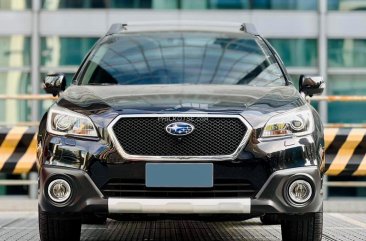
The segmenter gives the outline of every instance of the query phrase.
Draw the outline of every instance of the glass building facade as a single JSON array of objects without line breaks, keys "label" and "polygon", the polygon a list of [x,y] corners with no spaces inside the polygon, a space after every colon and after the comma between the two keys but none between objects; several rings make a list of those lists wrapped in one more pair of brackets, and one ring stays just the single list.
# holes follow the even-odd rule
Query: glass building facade
[{"label": "glass building facade", "polygon": [[[16,35],[11,36],[0,36],[0,94],[14,95],[30,93],[31,84],[30,71],[31,53],[30,38],[26,36]],[[5,100],[0,102],[0,109],[2,113],[6,113],[6,115],[0,115],[0,123],[5,124],[9,123],[14,124],[18,122],[25,122],[30,120],[30,107],[26,101]]]},{"label": "glass building facade", "polygon": [[[362,0],[214,0],[0,0],[0,19],[2,11],[10,16],[9,21],[17,20],[19,15],[19,24],[11,22],[8,29],[5,21],[0,31],[0,95],[10,95],[43,93],[39,87],[41,79],[49,72],[65,72],[69,85],[78,66],[87,52],[113,21],[136,21],[137,16],[140,21],[163,20],[181,18],[205,20],[232,21],[235,15],[236,21],[250,21],[257,25],[259,32],[265,36],[280,54],[297,88],[299,74],[323,74],[327,78],[327,95],[366,95],[366,33],[357,36],[349,29],[339,34],[325,33],[327,39],[323,41],[318,20],[323,12],[326,18],[333,13],[340,14],[366,13],[366,1]],[[31,101],[19,100],[0,100],[0,123],[7,126],[37,121],[52,102],[43,101],[36,105]],[[326,105],[323,114],[329,123],[366,123],[366,102],[333,102]],[[329,195],[345,195],[366,196],[366,193],[359,188],[330,188]],[[37,15],[40,19],[37,29],[21,17],[29,13],[29,22],[33,21],[32,16]],[[288,24],[295,21],[300,19],[293,29],[286,29]],[[100,21],[104,31],[93,31],[98,25]],[[328,20],[328,27],[332,27],[332,21]],[[320,105],[314,101],[314,105],[317,109]],[[284,29],[272,30],[285,25]],[[78,30],[91,29],[87,32]],[[365,180],[361,177],[354,180]],[[267,16],[266,22],[261,21]]]},{"label": "glass building facade", "polygon": [[116,8],[139,9],[217,9],[244,9],[253,10],[257,9],[268,10],[317,10],[317,0],[308,0],[304,1],[296,0],[258,0],[254,1],[250,0],[103,0],[42,0],[42,8],[52,10],[74,8]]}]

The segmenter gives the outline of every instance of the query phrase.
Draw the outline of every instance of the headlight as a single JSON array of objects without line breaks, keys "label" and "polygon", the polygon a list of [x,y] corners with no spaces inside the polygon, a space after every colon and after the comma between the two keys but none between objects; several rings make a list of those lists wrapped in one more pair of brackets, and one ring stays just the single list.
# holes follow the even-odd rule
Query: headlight
[{"label": "headlight", "polygon": [[314,122],[313,117],[311,111],[305,107],[301,107],[296,109],[289,112],[272,117],[267,123],[261,136],[265,138],[268,137],[276,137],[292,135],[300,136],[304,135],[309,134],[314,131]]},{"label": "headlight", "polygon": [[98,137],[96,129],[91,120],[87,117],[81,114],[65,109],[58,107],[53,107],[49,110],[47,128],[50,133],[61,135],[72,135],[81,136],[94,137]]}]

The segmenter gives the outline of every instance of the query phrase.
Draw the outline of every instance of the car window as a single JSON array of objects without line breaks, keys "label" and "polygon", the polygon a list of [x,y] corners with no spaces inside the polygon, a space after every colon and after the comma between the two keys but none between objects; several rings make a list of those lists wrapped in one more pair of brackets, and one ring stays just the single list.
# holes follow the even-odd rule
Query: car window
[{"label": "car window", "polygon": [[103,40],[87,61],[87,65],[79,83],[83,85],[98,85],[109,84],[132,85],[159,84],[197,84],[270,86],[280,86],[286,83],[282,71],[269,49],[261,39],[251,35],[239,34],[184,32],[157,32],[153,33],[136,33],[113,35]]}]

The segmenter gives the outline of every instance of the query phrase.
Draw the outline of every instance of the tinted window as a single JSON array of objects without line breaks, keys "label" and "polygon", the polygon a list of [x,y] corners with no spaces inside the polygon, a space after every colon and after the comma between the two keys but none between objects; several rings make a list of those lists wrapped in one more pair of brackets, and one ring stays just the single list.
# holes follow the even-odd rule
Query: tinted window
[{"label": "tinted window", "polygon": [[236,84],[262,86],[276,86],[286,84],[281,71],[265,44],[258,38],[248,35],[241,34],[235,35],[228,35],[220,33],[161,32],[159,33],[140,33],[117,35],[106,38],[88,60],[86,70],[83,74],[81,84],[167,84],[223,84],[232,85]]},{"label": "tinted window", "polygon": [[19,35],[15,35],[11,36],[0,36],[0,67],[15,67],[30,66],[31,60],[31,49],[30,51],[31,42],[30,37]]},{"label": "tinted window", "polygon": [[354,1],[346,0],[328,0],[327,5],[328,3],[328,10],[332,10],[349,11],[362,11],[366,10],[366,2],[362,0],[352,0]]},{"label": "tinted window", "polygon": [[[328,119],[330,123],[366,123],[366,102],[329,102],[328,105]],[[328,75],[328,79],[329,83],[327,91],[329,95],[366,95],[365,75],[361,74],[344,74],[342,75]]]},{"label": "tinted window", "polygon": [[54,67],[58,66],[79,65],[82,61],[83,58],[93,46],[97,40],[97,38],[86,38],[64,37],[53,36],[51,37],[45,37],[41,39],[41,62],[42,66],[50,66]]},{"label": "tinted window", "polygon": [[330,67],[365,67],[366,63],[366,39],[328,39],[328,61]]},{"label": "tinted window", "polygon": [[0,9],[3,10],[23,10],[30,9],[32,4],[32,0],[0,0]]}]

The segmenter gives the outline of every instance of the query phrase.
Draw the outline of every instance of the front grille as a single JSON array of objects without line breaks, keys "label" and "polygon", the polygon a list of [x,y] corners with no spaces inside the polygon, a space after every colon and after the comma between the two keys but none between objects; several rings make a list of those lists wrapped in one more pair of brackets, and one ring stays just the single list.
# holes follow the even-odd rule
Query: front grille
[{"label": "front grille", "polygon": [[202,118],[194,117],[185,122],[192,124],[195,128],[191,134],[184,136],[176,136],[168,134],[165,129],[167,125],[176,121],[163,121],[157,117],[123,117],[118,120],[112,128],[117,140],[123,149],[124,152],[130,155],[151,156],[173,156],[177,157],[188,156],[212,156],[233,155],[241,143],[248,129],[241,119],[234,117],[212,117]]},{"label": "front grille", "polygon": [[105,197],[114,197],[118,198],[124,197],[137,198],[141,197],[148,198],[221,198],[225,197],[229,198],[240,197],[253,197],[258,192],[253,185],[247,180],[215,180],[213,188],[147,188],[145,185],[144,180],[127,180],[116,178],[110,180],[100,189]]}]

